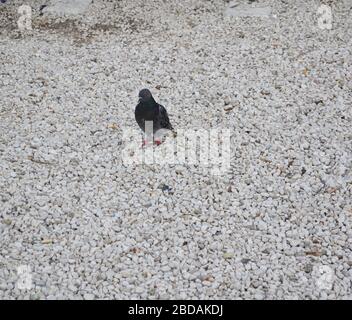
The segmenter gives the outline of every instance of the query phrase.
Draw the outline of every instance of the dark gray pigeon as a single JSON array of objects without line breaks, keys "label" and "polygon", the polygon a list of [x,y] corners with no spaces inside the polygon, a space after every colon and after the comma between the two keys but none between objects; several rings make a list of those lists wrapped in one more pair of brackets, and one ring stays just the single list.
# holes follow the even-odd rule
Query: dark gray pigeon
[{"label": "dark gray pigeon", "polygon": [[[139,126],[144,133],[146,129],[145,124],[146,121],[153,121],[153,131],[154,141],[158,146],[161,142],[161,139],[158,138],[157,131],[161,129],[174,130],[169,120],[168,114],[165,108],[161,105],[156,102],[153,97],[151,93],[148,89],[142,89],[139,93],[139,102],[135,109],[135,118]],[[147,140],[151,137],[147,137],[144,141],[143,145],[148,143]]]}]

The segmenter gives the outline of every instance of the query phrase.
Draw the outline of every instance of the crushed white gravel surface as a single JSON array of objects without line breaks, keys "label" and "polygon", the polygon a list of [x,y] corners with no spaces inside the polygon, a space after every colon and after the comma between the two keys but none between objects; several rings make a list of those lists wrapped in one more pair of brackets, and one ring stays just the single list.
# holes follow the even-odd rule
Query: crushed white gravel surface
[{"label": "crushed white gravel surface", "polygon": [[[224,15],[227,1],[185,0],[179,2],[156,0],[93,1],[83,15],[57,17],[39,11],[42,1],[25,1],[32,9],[32,31],[21,32],[17,29],[18,9],[23,1],[9,0],[0,7],[0,299],[217,299],[352,299],[352,42],[352,1],[254,1],[271,9],[270,17],[228,17]],[[231,153],[230,170],[214,177],[203,165],[124,164],[121,155],[127,143],[121,136],[127,127],[138,128],[133,117],[138,91],[147,86],[158,101],[166,107],[175,128],[231,129]],[[331,6],[333,17],[331,30],[318,27],[317,9],[322,2]]]}]

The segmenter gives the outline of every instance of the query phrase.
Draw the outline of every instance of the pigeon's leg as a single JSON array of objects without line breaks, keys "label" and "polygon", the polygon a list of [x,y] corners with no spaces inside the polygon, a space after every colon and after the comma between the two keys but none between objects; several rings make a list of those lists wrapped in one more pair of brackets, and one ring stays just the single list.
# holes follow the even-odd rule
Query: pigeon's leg
[{"label": "pigeon's leg", "polygon": [[154,141],[151,139],[144,139],[142,143],[142,147],[145,147],[151,144],[151,141]]},{"label": "pigeon's leg", "polygon": [[156,145],[160,145],[164,140],[164,136],[165,137],[169,134],[170,130],[163,128],[161,128],[155,132],[154,137],[154,142]]}]

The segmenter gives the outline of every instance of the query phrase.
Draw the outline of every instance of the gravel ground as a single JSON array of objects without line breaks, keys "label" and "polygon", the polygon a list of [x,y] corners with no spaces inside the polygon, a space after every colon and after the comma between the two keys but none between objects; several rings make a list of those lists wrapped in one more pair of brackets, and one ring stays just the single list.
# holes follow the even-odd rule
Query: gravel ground
[{"label": "gravel ground", "polygon": [[[33,30],[22,33],[17,29],[17,9],[24,1],[12,0],[0,5],[0,238],[0,299],[192,299],[352,299],[352,110],[352,34],[352,1],[325,1],[333,9],[333,26],[331,30],[318,28],[317,16],[318,1],[259,1],[272,7],[272,17],[233,18],[224,16],[225,1],[187,0],[177,3],[170,0],[94,1],[84,16],[60,18],[39,14],[40,1],[26,1],[33,9]],[[158,101],[165,105],[175,128],[231,129],[231,159],[228,170],[220,175],[213,175],[202,165],[124,164],[122,153],[128,143],[121,138],[127,127],[137,128],[133,113],[139,89],[149,87]]]}]

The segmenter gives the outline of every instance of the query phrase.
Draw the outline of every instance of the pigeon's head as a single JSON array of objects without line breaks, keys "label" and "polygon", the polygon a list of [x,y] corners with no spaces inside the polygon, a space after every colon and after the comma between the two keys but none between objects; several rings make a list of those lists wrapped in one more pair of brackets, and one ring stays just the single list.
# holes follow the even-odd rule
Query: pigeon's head
[{"label": "pigeon's head", "polygon": [[152,96],[151,92],[147,89],[142,89],[139,93],[139,101],[145,102],[149,101],[152,97]]}]

